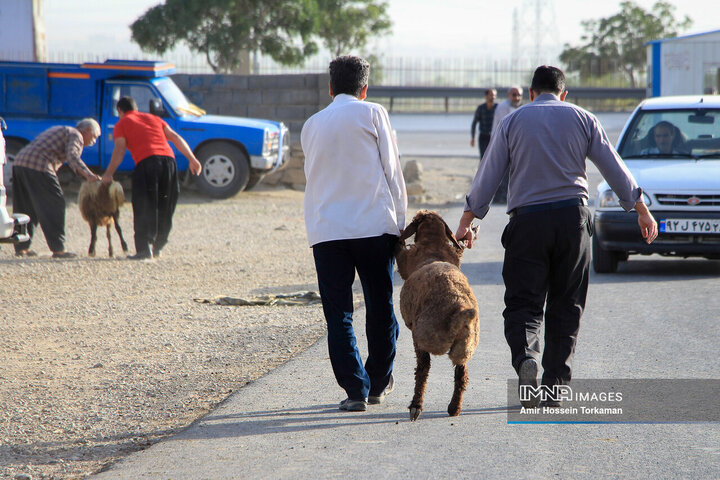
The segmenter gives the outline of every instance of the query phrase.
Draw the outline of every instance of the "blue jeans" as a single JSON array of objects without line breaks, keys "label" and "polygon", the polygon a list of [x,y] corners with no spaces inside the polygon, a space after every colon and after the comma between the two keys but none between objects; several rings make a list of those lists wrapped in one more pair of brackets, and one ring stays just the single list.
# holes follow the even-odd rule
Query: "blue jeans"
[{"label": "blue jeans", "polygon": [[[357,400],[381,393],[387,385],[392,372],[399,329],[393,308],[393,251],[398,237],[386,234],[376,237],[323,242],[312,246],[324,314],[327,322],[329,355],[337,382],[346,392],[350,399]],[[366,307],[366,332],[368,347],[368,358],[363,366],[352,324],[353,306],[352,286],[356,270],[361,281]]]}]

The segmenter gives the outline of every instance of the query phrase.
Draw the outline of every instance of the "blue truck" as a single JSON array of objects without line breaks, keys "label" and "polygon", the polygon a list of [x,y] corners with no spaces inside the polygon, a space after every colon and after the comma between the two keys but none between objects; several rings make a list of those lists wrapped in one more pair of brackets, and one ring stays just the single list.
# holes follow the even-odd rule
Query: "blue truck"
[{"label": "blue truck", "polygon": [[[288,129],[282,122],[225,116],[210,115],[189,101],[170,77],[176,70],[172,64],[150,61],[108,60],[102,63],[69,64],[25,62],[0,62],[0,83],[2,90],[0,114],[8,124],[5,133],[7,161],[4,167],[5,184],[9,191],[12,187],[12,163],[19,150],[47,128],[56,125],[73,125],[82,118],[93,117],[100,123],[102,134],[95,145],[84,149],[82,159],[95,172],[102,172],[109,164],[114,145],[113,127],[119,119],[115,103],[123,96],[130,95],[136,100],[139,110],[160,116],[185,139],[203,166],[201,176],[189,175],[187,159],[176,150],[178,169],[185,184],[192,176],[200,191],[214,198],[226,198],[256,185],[265,175],[282,167],[289,147]],[[134,164],[128,151],[117,173],[133,171]]]}]

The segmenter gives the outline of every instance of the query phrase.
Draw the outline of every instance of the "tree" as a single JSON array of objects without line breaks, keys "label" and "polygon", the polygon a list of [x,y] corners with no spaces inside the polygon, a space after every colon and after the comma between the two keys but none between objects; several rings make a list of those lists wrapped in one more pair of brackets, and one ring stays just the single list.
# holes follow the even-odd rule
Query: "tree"
[{"label": "tree", "polygon": [[645,43],[652,40],[675,36],[680,31],[690,27],[692,20],[686,16],[681,20],[676,20],[674,16],[675,7],[666,1],[660,0],[647,11],[632,1],[623,1],[620,5],[621,11],[615,15],[597,20],[586,20],[581,23],[586,33],[580,38],[586,45],[576,46],[566,45],[559,59],[567,65],[568,71],[580,71],[581,76],[586,76],[598,65],[612,70],[621,71],[627,74],[632,86],[636,86],[635,72],[644,70],[646,63],[646,52]]},{"label": "tree", "polygon": [[390,32],[392,24],[387,12],[388,6],[387,2],[382,0],[317,0],[318,6],[318,21],[317,34],[322,40],[327,49],[336,56],[347,53],[352,49],[359,50],[366,46],[370,36],[381,36]]},{"label": "tree", "polygon": [[261,52],[286,65],[299,64],[308,56],[317,52],[317,45],[313,39],[317,18],[317,0],[166,0],[164,4],[151,8],[131,25],[132,38],[142,49],[162,54],[171,49],[179,42],[184,42],[193,50],[204,54],[209,64],[216,73],[233,71],[241,62],[242,52]]}]

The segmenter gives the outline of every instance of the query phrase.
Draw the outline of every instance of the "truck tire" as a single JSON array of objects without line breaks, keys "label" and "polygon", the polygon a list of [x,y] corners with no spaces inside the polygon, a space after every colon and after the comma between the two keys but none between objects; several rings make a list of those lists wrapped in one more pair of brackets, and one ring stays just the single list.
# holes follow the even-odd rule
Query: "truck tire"
[{"label": "truck tire", "polygon": [[249,190],[255,187],[265,176],[266,175],[262,173],[258,174],[260,173],[251,172],[249,178],[248,182],[245,188],[245,190]]},{"label": "truck tire", "polygon": [[623,253],[604,250],[600,245],[596,234],[592,238],[592,256],[593,268],[596,273],[613,273],[617,271],[618,263]]},{"label": "truck tire", "polygon": [[19,152],[27,143],[23,143],[22,141],[14,139],[6,139],[6,162],[3,166],[4,184],[8,198],[11,198],[13,188],[12,177],[12,169],[15,157]]},{"label": "truck tire", "polygon": [[246,153],[239,147],[230,143],[213,143],[202,147],[195,153],[202,166],[202,173],[195,178],[198,188],[207,195],[214,198],[229,198],[247,187],[250,175],[249,159]]}]

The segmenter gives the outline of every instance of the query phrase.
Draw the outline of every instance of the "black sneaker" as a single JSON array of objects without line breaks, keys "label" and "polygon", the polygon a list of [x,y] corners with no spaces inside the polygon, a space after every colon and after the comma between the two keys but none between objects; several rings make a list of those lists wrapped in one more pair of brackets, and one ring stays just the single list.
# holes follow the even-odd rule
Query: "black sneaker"
[{"label": "black sneaker", "polygon": [[384,400],[387,395],[391,393],[394,389],[394,376],[391,374],[387,385],[381,393],[377,395],[368,395],[368,404],[381,404]]},{"label": "black sneaker", "polygon": [[[518,383],[518,390],[520,393],[520,386],[526,385],[537,388],[538,363],[532,358],[527,358],[521,362],[518,371],[519,378]],[[539,402],[539,395],[534,395],[524,401],[521,396],[521,405],[526,408],[534,408],[538,406]]]},{"label": "black sneaker", "polygon": [[366,411],[367,407],[367,402],[365,399],[361,400],[352,400],[348,397],[339,404],[339,410],[352,411]]},{"label": "black sneaker", "polygon": [[561,408],[562,406],[562,401],[556,400],[552,400],[548,399],[548,400],[541,401],[539,407],[556,408]]}]

